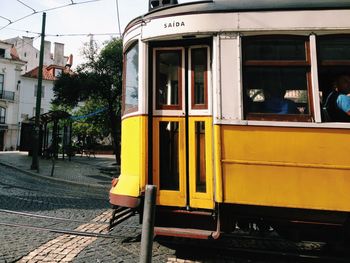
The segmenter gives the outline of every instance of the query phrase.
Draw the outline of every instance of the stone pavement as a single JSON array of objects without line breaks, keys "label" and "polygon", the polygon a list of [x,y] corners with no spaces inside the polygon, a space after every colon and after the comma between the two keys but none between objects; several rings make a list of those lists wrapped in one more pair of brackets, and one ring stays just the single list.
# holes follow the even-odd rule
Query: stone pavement
[{"label": "stone pavement", "polygon": [[112,178],[119,176],[119,166],[115,165],[115,160],[114,155],[107,155],[85,156],[77,155],[71,158],[70,162],[66,156],[64,161],[62,158],[54,161],[50,159],[44,159],[39,156],[39,173],[35,170],[31,170],[32,157],[26,152],[13,151],[11,152],[0,152],[0,165],[7,166],[21,171],[32,176],[38,176],[42,178],[74,184],[96,187],[108,189],[110,186]]}]

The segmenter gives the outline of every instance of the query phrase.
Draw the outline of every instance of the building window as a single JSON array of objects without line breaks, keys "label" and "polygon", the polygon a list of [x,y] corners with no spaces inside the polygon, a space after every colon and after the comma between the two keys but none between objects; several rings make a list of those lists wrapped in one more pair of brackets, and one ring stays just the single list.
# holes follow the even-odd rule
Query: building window
[{"label": "building window", "polygon": [[[45,86],[42,86],[41,94],[41,98],[44,98],[45,96]],[[37,95],[38,86],[36,85],[35,84],[34,93],[34,97],[38,96]]]},{"label": "building window", "polygon": [[6,109],[2,107],[0,107],[0,124],[4,124],[5,123],[6,113]]},{"label": "building window", "polygon": [[59,77],[62,73],[62,69],[56,68],[54,70],[54,75],[55,77]]},{"label": "building window", "polygon": [[0,74],[0,92],[2,95],[4,88],[4,74]]},{"label": "building window", "polygon": [[4,58],[5,56],[5,49],[1,49],[0,47],[0,58]]},{"label": "building window", "polygon": [[[338,78],[345,75],[350,76],[349,66],[350,68],[350,35],[325,35],[317,37],[317,46],[318,68],[318,73],[320,96],[322,106],[325,106],[325,103],[329,95],[334,88],[335,83]],[[349,121],[349,117],[344,114],[344,119],[341,112],[335,115],[330,112],[324,112],[322,113],[327,113],[322,116],[324,121]],[[332,109],[333,105],[327,105],[330,107],[329,111],[335,111]]]},{"label": "building window", "polygon": [[127,50],[124,56],[124,79],[125,77],[123,92],[124,96],[123,97],[123,114],[125,114],[139,110],[138,109],[138,87],[139,83],[138,76],[138,57],[139,59],[138,43],[136,43]]},{"label": "building window", "polygon": [[310,82],[311,70],[309,50],[309,41],[307,37],[289,36],[261,36],[257,37],[242,37],[243,66],[243,98],[245,118],[249,120],[290,121],[311,121],[312,119],[310,104],[311,80]]}]

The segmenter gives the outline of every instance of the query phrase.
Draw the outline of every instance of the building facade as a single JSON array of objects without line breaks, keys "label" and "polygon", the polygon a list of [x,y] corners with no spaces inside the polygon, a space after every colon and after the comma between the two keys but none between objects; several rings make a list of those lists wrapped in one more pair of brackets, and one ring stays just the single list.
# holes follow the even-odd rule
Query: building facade
[{"label": "building facade", "polygon": [[[39,63],[39,55],[40,51],[32,45],[35,38],[29,37],[22,36],[24,37],[17,37],[5,40],[6,42],[12,44],[17,51],[19,58],[27,62],[23,69],[25,73],[30,71],[38,67]],[[55,52],[51,53],[51,41],[44,41],[44,57],[43,64],[47,66],[54,65],[65,67],[67,63],[71,63],[71,56],[64,56],[64,44],[55,42],[54,45],[54,51]]]},{"label": "building facade", "polygon": [[[23,122],[29,122],[31,118],[35,116],[36,96],[38,82],[39,62],[39,50],[33,46],[33,38],[23,37],[17,37],[0,42],[0,151],[7,150],[16,150],[20,144],[20,137],[21,127]],[[69,71],[72,63],[72,55],[68,56],[64,56],[64,44],[60,43],[54,43],[54,50],[51,54],[51,42],[45,40],[44,49],[44,59],[41,104],[40,112],[45,113],[51,110],[51,102],[53,98],[53,88],[55,79],[64,71]]]},{"label": "building facade", "polygon": [[0,41],[0,150],[14,150],[17,148],[20,123],[18,121],[19,103],[21,79],[21,74],[22,68],[26,63],[20,59],[12,44]]}]

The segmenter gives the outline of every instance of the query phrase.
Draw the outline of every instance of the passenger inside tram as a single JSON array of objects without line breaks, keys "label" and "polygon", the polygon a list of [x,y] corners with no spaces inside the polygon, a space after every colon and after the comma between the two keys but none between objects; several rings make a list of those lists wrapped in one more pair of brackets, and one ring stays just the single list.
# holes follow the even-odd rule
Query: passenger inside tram
[{"label": "passenger inside tram", "polygon": [[264,89],[264,93],[265,99],[263,104],[264,112],[268,113],[283,114],[298,114],[300,113],[295,102],[289,99],[285,99],[286,91],[284,88],[280,87],[270,87]]},{"label": "passenger inside tram", "polygon": [[334,81],[333,88],[332,92],[328,96],[326,100],[325,104],[323,108],[324,114],[327,121],[331,121],[350,122],[350,75],[341,75]]}]

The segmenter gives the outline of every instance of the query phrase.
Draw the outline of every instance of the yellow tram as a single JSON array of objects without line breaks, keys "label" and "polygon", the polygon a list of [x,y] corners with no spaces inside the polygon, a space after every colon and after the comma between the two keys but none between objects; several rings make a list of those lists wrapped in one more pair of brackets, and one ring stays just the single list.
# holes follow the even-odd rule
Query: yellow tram
[{"label": "yellow tram", "polygon": [[[121,175],[114,183],[110,191],[111,205],[140,209],[146,183],[158,185],[155,234],[196,238],[217,238],[221,232],[232,232],[237,228],[253,224],[262,229],[272,227],[281,233],[316,234],[347,233],[350,207],[350,123],[324,119],[322,108],[337,76],[350,74],[350,2],[346,0],[229,0],[197,1],[180,5],[174,0],[151,0],[148,13],[131,21],[124,32],[124,59]],[[276,95],[283,102],[270,101]]]}]

